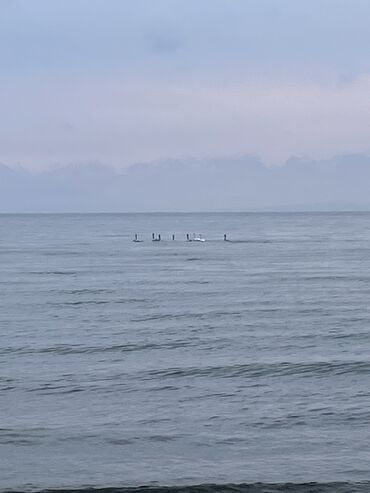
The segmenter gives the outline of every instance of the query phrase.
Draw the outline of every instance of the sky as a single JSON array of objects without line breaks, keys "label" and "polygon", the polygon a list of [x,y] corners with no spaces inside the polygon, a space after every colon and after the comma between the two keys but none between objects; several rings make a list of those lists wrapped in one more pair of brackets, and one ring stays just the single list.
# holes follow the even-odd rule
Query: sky
[{"label": "sky", "polygon": [[75,164],[94,162],[119,168],[142,162],[156,162],[168,159],[205,159],[228,156],[255,155],[268,165],[282,164],[292,156],[316,159],[324,159],[345,153],[368,153],[370,149],[370,31],[368,27],[370,4],[368,0],[64,0],[0,0],[0,162],[10,166],[21,166],[28,170],[40,170]]}]

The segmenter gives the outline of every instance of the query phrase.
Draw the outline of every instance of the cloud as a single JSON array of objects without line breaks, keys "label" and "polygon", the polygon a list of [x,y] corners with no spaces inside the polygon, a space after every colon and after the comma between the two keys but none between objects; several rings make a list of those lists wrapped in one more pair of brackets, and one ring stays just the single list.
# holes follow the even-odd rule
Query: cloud
[{"label": "cloud", "polygon": [[350,151],[367,152],[369,148],[370,109],[368,104],[370,61],[368,56],[370,3],[366,0],[357,0],[349,5],[347,0],[232,0],[138,0],[131,2],[96,0],[66,0],[62,2],[16,0],[0,3],[0,37],[0,160],[34,169],[93,159],[119,166],[127,166],[133,162],[176,157],[253,153],[272,163],[281,162],[291,155],[326,156]]},{"label": "cloud", "polygon": [[[304,70],[309,77],[326,70],[353,77],[370,71],[368,52],[370,37],[367,20],[370,14],[370,3],[366,0],[357,0],[349,5],[347,0],[279,0],[202,0],[137,0],[131,3],[118,0],[66,0],[62,2],[51,2],[47,0],[1,2],[0,29],[2,40],[0,47],[0,58],[3,71],[16,74],[28,72],[47,71],[60,74],[71,71],[93,75],[100,72],[142,74],[153,76],[191,73],[204,76],[212,72],[222,75],[226,72],[239,75],[259,75],[295,73]],[[173,54],[160,61],[152,60],[153,49]]]},{"label": "cloud", "polygon": [[1,82],[0,101],[3,118],[0,123],[0,160],[13,165],[19,163],[31,169],[94,159],[120,167],[139,161],[149,161],[173,157],[182,158],[188,156],[200,157],[250,153],[259,155],[270,163],[279,163],[293,154],[320,157],[346,152],[368,152],[370,139],[370,109],[368,101],[370,77],[363,77],[349,83],[314,83],[259,80],[230,84],[213,81],[135,81],[124,79],[68,79],[42,77],[23,83]]},{"label": "cloud", "polygon": [[175,52],[182,49],[185,45],[182,37],[179,33],[174,31],[171,27],[167,25],[162,23],[158,23],[158,24],[149,28],[145,35],[147,39],[149,48],[153,53],[160,54],[167,54]]}]

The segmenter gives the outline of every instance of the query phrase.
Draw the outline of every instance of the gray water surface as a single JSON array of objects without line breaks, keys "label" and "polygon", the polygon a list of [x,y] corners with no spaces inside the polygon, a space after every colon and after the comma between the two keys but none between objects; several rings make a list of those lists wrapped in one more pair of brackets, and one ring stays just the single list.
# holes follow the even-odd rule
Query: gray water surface
[{"label": "gray water surface", "polygon": [[[247,482],[358,481],[370,480],[370,213],[294,214],[180,214],[0,215],[0,489],[33,489],[92,486]],[[203,233],[206,243],[184,242],[185,234]],[[164,241],[152,243],[151,233],[161,234]],[[145,242],[132,243],[135,232]],[[225,232],[232,242],[221,241]]]}]

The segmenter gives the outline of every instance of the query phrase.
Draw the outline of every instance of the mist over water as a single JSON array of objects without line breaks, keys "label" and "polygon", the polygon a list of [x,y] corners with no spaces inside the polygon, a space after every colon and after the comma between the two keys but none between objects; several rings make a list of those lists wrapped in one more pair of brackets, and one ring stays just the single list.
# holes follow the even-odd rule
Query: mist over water
[{"label": "mist over water", "polygon": [[[0,458],[0,490],[155,485],[186,485],[206,483],[319,483],[300,486],[296,491],[367,491],[369,478],[370,355],[370,213],[273,214],[170,214],[0,215]],[[218,487],[218,491],[295,491],[274,486]],[[185,242],[185,235],[194,233],[204,235],[206,243]],[[163,241],[152,243],[151,233],[161,234]],[[132,243],[135,232],[143,242]],[[223,242],[224,232],[231,241]]]},{"label": "mist over water", "polygon": [[96,163],[65,166],[33,173],[21,168],[10,168],[0,164],[0,210],[5,213],[24,212],[45,213],[144,212],[151,211],[196,212],[273,211],[359,211],[370,210],[369,194],[370,168],[370,156],[366,154],[348,154],[325,160],[315,160],[292,158],[280,166],[268,167],[256,157],[246,155],[237,157],[191,160],[172,160],[153,163],[136,164],[123,169],[116,169]]}]

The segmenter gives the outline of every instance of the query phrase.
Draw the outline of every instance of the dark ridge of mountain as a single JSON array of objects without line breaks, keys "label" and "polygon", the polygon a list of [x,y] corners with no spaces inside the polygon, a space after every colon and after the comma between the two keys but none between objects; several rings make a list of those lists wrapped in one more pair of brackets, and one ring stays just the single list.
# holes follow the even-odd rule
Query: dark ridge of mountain
[{"label": "dark ridge of mountain", "polygon": [[0,163],[0,184],[2,179],[16,177],[18,173],[18,171],[2,163]]},{"label": "dark ridge of mountain", "polygon": [[365,154],[347,154],[324,160],[312,160],[293,157],[281,166],[267,167],[255,156],[242,156],[234,158],[170,160],[153,163],[134,164],[128,168],[120,170],[98,163],[71,165],[45,171],[31,173],[20,168],[14,169],[0,163],[0,212],[120,212],[149,211],[244,210],[357,210],[370,208],[370,157]]}]

